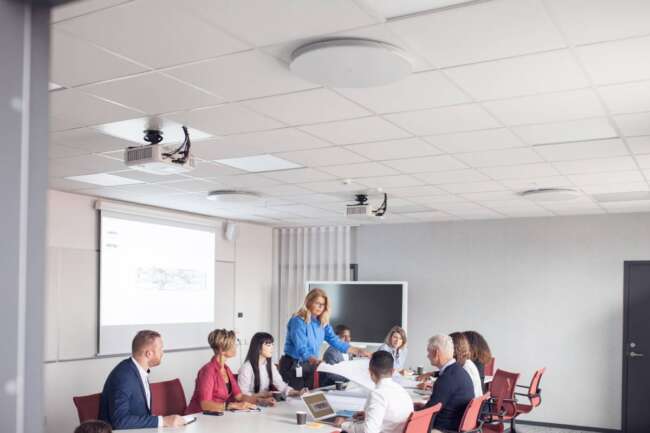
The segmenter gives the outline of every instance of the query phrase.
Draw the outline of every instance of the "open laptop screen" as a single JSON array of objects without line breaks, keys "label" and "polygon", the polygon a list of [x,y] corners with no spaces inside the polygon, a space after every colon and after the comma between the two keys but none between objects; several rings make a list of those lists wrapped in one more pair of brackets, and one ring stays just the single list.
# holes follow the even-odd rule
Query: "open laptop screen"
[{"label": "open laptop screen", "polygon": [[327,400],[325,394],[321,392],[316,393],[303,395],[303,399],[305,402],[310,412],[314,419],[319,419],[330,416],[334,416],[335,412]]}]

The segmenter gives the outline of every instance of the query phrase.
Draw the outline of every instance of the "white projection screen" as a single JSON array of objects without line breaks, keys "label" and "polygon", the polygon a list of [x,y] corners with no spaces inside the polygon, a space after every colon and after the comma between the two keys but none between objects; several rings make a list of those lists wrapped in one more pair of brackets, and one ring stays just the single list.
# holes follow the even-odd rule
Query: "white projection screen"
[{"label": "white projection screen", "polygon": [[99,355],[130,353],[132,338],[139,329],[154,329],[162,334],[165,349],[177,349],[205,347],[207,334],[213,329],[215,318],[215,228],[211,227],[119,213],[102,209],[100,215],[101,221],[100,238]]}]

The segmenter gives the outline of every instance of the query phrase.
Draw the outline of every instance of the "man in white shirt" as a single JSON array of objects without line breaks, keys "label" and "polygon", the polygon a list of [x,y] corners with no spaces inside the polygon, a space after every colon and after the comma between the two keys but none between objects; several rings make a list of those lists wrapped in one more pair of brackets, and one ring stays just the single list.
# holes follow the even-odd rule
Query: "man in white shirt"
[{"label": "man in white shirt", "polygon": [[365,406],[365,411],[355,414],[355,422],[343,422],[339,420],[338,425],[345,431],[349,433],[402,433],[407,420],[413,411],[412,399],[404,389],[392,379],[394,359],[390,353],[383,351],[377,351],[372,355],[369,365],[370,377],[377,386],[370,394]]}]

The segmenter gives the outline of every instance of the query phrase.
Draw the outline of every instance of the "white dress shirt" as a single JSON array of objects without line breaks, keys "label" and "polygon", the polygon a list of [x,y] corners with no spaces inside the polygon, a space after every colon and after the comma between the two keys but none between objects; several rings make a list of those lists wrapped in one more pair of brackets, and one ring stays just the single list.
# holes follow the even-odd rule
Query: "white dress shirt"
[{"label": "white dress shirt", "polygon": [[[238,384],[243,394],[250,395],[255,394],[254,387],[254,374],[251,362],[247,361],[240,367],[238,374]],[[276,366],[272,363],[272,368],[273,386],[280,392],[286,396],[291,389],[283,380]],[[260,383],[259,392],[269,391],[270,383],[267,372],[266,361],[259,362]]]},{"label": "white dress shirt", "polygon": [[370,394],[365,406],[365,420],[356,422],[346,422],[340,427],[344,430],[350,433],[403,433],[404,427],[408,418],[414,409],[412,400],[408,393],[397,383],[391,378],[382,378],[376,387]]},{"label": "white dress shirt", "polygon": [[[150,385],[148,379],[148,372],[142,368],[138,362],[132,357],[131,358],[132,362],[134,363],[138,370],[144,390],[145,390],[146,402],[147,406],[151,411],[151,396]],[[163,417],[158,415],[158,426],[163,427]]]},{"label": "white dress shirt", "polygon": [[471,359],[467,359],[463,366],[464,370],[468,373],[472,381],[474,392],[474,396],[475,398],[483,395],[482,383],[480,377],[478,370],[476,366]]}]

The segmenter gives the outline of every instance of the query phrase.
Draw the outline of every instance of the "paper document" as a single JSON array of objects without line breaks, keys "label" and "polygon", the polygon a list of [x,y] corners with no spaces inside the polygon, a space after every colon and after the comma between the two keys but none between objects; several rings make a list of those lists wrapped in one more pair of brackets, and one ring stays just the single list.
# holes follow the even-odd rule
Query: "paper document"
[{"label": "paper document", "polygon": [[371,390],[375,389],[375,385],[371,380],[368,368],[369,366],[369,359],[357,359],[359,360],[343,361],[334,365],[323,363],[319,364],[317,371],[327,373],[331,373],[342,376],[349,380],[362,386],[367,389]]}]

